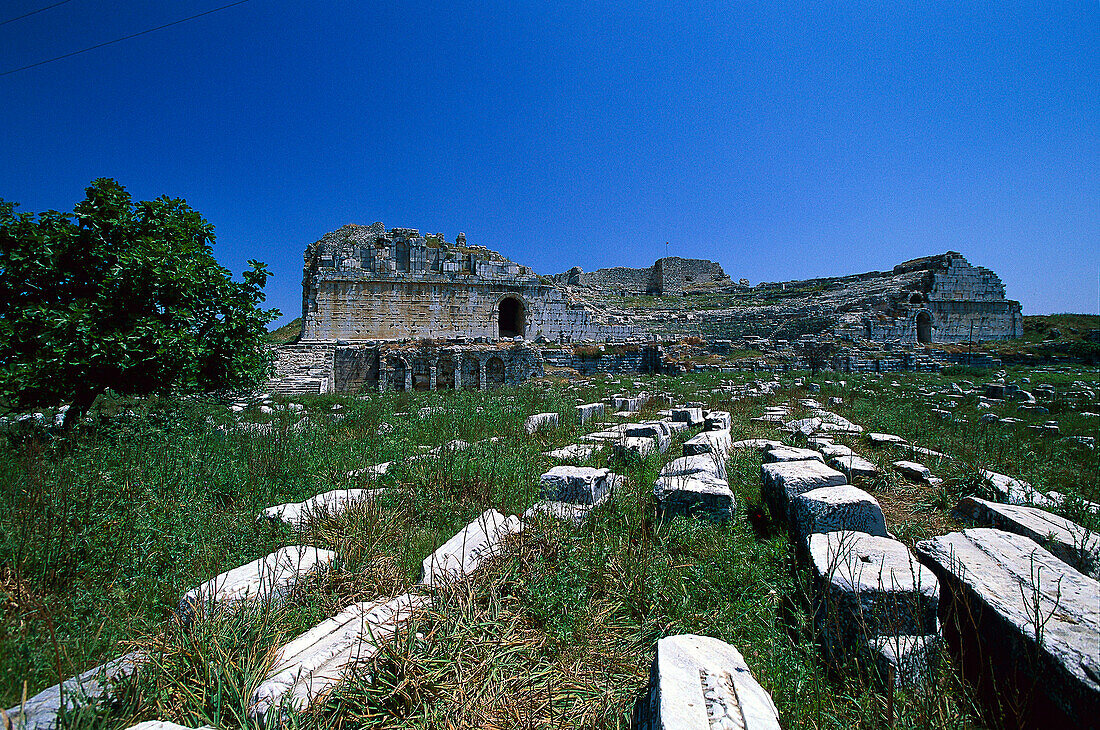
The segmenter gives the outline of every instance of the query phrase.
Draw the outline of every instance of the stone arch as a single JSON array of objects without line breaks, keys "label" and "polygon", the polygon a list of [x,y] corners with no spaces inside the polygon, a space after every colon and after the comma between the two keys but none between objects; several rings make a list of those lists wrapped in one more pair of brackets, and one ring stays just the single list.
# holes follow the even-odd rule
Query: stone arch
[{"label": "stone arch", "polygon": [[915,305],[920,304],[924,301],[921,292],[914,292],[909,299],[909,303]]},{"label": "stone arch", "polygon": [[927,310],[921,310],[916,317],[916,332],[917,342],[923,344],[928,344],[932,342],[932,333],[933,323],[931,315]]},{"label": "stone arch", "polygon": [[430,367],[429,361],[425,358],[418,358],[413,362],[412,375],[412,390],[421,392],[431,390]]},{"label": "stone arch", "polygon": [[497,305],[498,337],[503,338],[524,337],[526,329],[527,308],[521,297],[510,295],[502,298]]},{"label": "stone arch", "polygon": [[488,359],[485,364],[485,374],[486,388],[491,389],[503,386],[505,382],[505,363],[500,357],[494,356]]},{"label": "stone arch", "polygon": [[436,390],[450,389],[454,389],[456,385],[455,378],[455,362],[452,356],[448,354],[442,354],[437,361]]},{"label": "stone arch", "polygon": [[407,362],[399,356],[391,355],[388,359],[388,364],[390,371],[390,383],[392,389],[401,392],[405,392],[406,377],[409,367]]},{"label": "stone arch", "polygon": [[479,362],[476,358],[470,357],[464,357],[461,362],[461,388],[469,390],[479,390],[481,386],[480,379],[480,369]]}]

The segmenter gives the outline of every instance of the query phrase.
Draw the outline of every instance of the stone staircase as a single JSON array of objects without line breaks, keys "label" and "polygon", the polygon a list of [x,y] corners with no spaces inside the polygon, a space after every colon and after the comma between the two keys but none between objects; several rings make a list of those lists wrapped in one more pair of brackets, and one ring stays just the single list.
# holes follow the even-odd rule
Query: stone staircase
[{"label": "stone staircase", "polygon": [[305,344],[301,343],[275,347],[275,375],[267,383],[265,387],[268,392],[289,395],[320,394],[332,392],[333,382],[335,345],[326,343]]}]

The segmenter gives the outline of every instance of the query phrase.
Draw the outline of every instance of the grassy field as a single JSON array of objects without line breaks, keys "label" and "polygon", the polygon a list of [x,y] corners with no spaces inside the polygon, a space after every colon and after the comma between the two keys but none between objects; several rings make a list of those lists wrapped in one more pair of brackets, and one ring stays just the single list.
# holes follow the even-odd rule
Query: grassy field
[{"label": "grassy field", "polygon": [[[396,595],[414,586],[424,557],[487,507],[520,514],[537,499],[538,477],[553,463],[541,452],[573,441],[583,432],[571,418],[574,404],[645,390],[732,411],[734,438],[780,436],[773,426],[751,421],[768,403],[792,405],[809,394],[791,380],[770,398],[731,401],[729,388],[750,375],[710,373],[678,377],[597,378],[579,383],[541,382],[490,393],[423,393],[301,399],[307,414],[246,412],[241,419],[215,403],[156,401],[107,404],[107,412],[69,444],[34,441],[5,444],[0,472],[0,707],[136,647],[155,657],[107,706],[89,708],[66,719],[69,726],[122,728],[144,718],[232,727],[243,724],[247,699],[272,661],[272,649],[353,602]],[[537,520],[472,581],[438,595],[434,608],[359,675],[292,724],[332,728],[554,727],[626,727],[633,702],[645,686],[656,639],[674,633],[701,633],[734,643],[775,701],[786,728],[980,727],[971,697],[948,662],[928,687],[890,693],[853,658],[836,666],[824,663],[810,627],[812,606],[783,529],[760,535],[745,519],[745,507],[760,501],[760,454],[739,452],[729,463],[729,479],[742,509],[731,524],[653,518],[652,483],[662,463],[680,451],[675,443],[668,454],[627,462],[596,461],[628,476],[628,485],[581,526]],[[1030,481],[1037,487],[1100,502],[1098,455],[1066,440],[1037,435],[1025,425],[1057,418],[1063,435],[1097,436],[1098,420],[1057,404],[1050,415],[1021,414],[1008,402],[998,412],[1025,420],[1015,427],[981,424],[975,395],[959,398],[950,422],[930,412],[948,399],[934,392],[974,375],[905,374],[855,377],[822,374],[818,399],[843,398],[834,410],[871,430],[891,432],[956,457],[955,462],[924,462],[945,482],[935,490],[916,486],[884,468],[882,477],[865,486],[881,501],[891,530],[907,543],[961,527],[949,513],[959,496],[983,490],[976,472],[984,467]],[[185,631],[169,618],[182,593],[209,577],[293,543],[329,548],[341,556],[335,569],[279,609],[255,609],[204,621]],[[346,476],[353,469],[412,456],[455,438],[474,444],[464,451],[396,467],[377,483],[390,491],[339,516],[316,520],[300,532],[255,519],[264,507],[366,482]],[[1067,386],[1080,379],[1098,385],[1095,371],[1016,371],[1008,377]],[[563,428],[531,437],[523,433],[527,414],[560,411]],[[855,450],[884,467],[905,454],[852,439]],[[1095,527],[1095,518],[1070,505],[1066,513]],[[271,423],[268,433],[240,427],[241,423]]]}]

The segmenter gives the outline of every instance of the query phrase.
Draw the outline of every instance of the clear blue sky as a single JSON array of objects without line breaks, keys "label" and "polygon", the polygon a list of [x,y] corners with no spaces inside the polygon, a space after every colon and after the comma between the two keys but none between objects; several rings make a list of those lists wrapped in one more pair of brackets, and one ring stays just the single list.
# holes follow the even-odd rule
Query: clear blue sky
[{"label": "clear blue sky", "polygon": [[[1036,3],[822,3],[815,5],[744,2],[697,5],[565,3],[425,3],[255,0],[152,34],[0,78],[0,196],[31,210],[71,209],[93,177],[115,177],[141,200],[164,194],[185,198],[217,227],[217,258],[238,275],[250,257],[266,261],[275,272],[268,299],[290,319],[300,313],[302,252],[306,244],[347,222],[414,227],[488,246],[543,273],[617,265],[646,266],[665,253],[718,260],[734,279],[773,281],[889,268],[906,259],[953,249],[998,272],[1026,313],[1097,312],[1100,269],[1100,4],[1095,0]],[[125,3],[75,0],[0,28],[0,72],[215,8],[229,0]],[[0,0],[0,21],[49,4],[54,0]]]}]

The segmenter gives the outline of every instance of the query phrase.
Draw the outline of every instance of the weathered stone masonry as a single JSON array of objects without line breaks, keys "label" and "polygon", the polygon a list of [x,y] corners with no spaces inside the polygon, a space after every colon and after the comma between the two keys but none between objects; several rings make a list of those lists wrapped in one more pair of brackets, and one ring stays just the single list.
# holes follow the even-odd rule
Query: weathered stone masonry
[{"label": "weathered stone masonry", "polygon": [[623,339],[634,333],[627,323],[604,321],[580,302],[572,301],[564,290],[542,280],[531,270],[485,248],[465,245],[463,233],[455,244],[448,244],[441,234],[422,237],[416,229],[397,228],[387,231],[380,222],[369,226],[348,225],[325,236],[306,250],[303,283],[303,341],[320,342],[431,338],[544,338],[561,341]]}]

